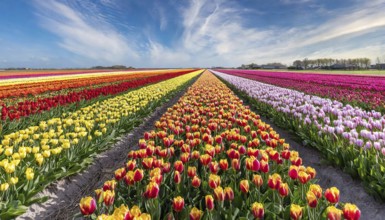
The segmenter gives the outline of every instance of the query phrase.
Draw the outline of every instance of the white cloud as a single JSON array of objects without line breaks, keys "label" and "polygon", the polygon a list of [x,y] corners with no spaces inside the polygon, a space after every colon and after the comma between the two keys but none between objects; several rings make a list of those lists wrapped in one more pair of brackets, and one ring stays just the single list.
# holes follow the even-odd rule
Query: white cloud
[{"label": "white cloud", "polygon": [[[38,14],[41,19],[42,26],[49,31],[55,34],[61,39],[59,45],[65,49],[88,58],[105,61],[112,63],[121,62],[129,58],[137,60],[138,56],[133,45],[130,45],[128,40],[123,36],[112,26],[107,24],[102,18],[97,16],[98,15],[97,11],[90,11],[89,13],[81,12],[64,4],[54,0],[48,0],[44,1],[35,1]],[[92,10],[91,6],[88,10]]]}]

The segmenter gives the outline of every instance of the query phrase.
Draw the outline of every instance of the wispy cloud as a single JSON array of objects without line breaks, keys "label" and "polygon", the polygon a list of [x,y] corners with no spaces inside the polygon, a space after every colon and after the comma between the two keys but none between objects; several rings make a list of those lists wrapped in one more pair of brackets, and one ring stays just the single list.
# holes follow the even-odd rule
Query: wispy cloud
[{"label": "wispy cloud", "polygon": [[113,63],[114,62],[118,62],[128,58],[134,59],[139,57],[135,50],[135,46],[128,43],[129,41],[110,25],[104,21],[102,17],[94,16],[100,14],[96,11],[92,11],[94,8],[89,7],[87,12],[81,12],[64,4],[54,0],[49,0],[45,1],[34,1],[38,9],[38,15],[41,19],[42,26],[49,31],[57,35],[60,39],[59,45],[69,51],[86,57],[98,60],[102,60]]}]

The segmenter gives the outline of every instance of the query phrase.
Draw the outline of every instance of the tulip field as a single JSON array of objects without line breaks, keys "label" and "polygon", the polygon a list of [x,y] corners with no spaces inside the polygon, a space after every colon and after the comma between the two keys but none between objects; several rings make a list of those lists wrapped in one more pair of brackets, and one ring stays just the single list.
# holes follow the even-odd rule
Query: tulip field
[{"label": "tulip field", "polygon": [[68,71],[20,73],[12,75],[0,72],[0,219],[12,219],[29,211],[31,204],[44,203],[48,198],[39,194],[58,181],[86,172],[97,157],[114,148],[115,144],[132,131],[134,127],[144,123],[153,112],[163,105],[165,110],[158,114],[156,120],[148,120],[152,125],[151,129],[140,130],[139,141],[133,146],[127,146],[128,153],[120,167],[109,170],[108,179],[86,190],[80,189],[73,218],[126,220],[137,219],[189,219],[194,220],[245,219],[305,219],[314,220],[365,219],[358,201],[348,201],[336,186],[323,187],[315,168],[306,164],[306,156],[296,150],[266,120],[270,119],[274,124],[295,135],[303,144],[317,149],[326,161],[361,182],[371,197],[385,202],[385,78],[370,76],[362,76],[241,70],[229,69],[206,70],[200,69],[164,69],[158,70],[115,71]]}]

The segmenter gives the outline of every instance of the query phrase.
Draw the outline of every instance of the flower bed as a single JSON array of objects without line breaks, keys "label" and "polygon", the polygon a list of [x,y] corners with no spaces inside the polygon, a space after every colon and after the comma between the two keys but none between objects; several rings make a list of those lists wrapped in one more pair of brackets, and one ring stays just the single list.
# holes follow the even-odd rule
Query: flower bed
[{"label": "flower bed", "polygon": [[344,105],[340,102],[314,96],[307,95],[301,92],[296,91],[262,83],[255,81],[214,71],[213,72],[240,90],[246,93],[252,103],[262,112],[274,119],[275,123],[293,130],[307,143],[317,148],[328,160],[344,169],[354,177],[358,177],[362,179],[366,185],[370,193],[385,200],[385,182],[384,178],[385,174],[385,132],[384,134],[385,117],[378,112],[372,111],[368,112],[357,107],[353,107],[349,105]]},{"label": "flower bed", "polygon": [[385,113],[385,77],[377,76],[363,76],[343,75],[323,74],[301,73],[278,72],[262,71],[236,70],[219,70],[222,72],[255,80],[266,83],[286,88],[294,89],[311,95],[315,95],[328,98],[357,106],[369,110],[375,109],[384,113]]},{"label": "flower bed", "polygon": [[106,149],[117,136],[128,131],[137,124],[156,107],[160,105],[168,97],[198,75],[201,71],[190,73],[151,85],[108,99],[80,109],[74,112],[66,112],[60,117],[38,122],[38,126],[33,126],[5,135],[1,141],[0,150],[0,218],[5,219],[22,214],[26,210],[26,206],[43,199],[32,197],[50,183],[59,178],[73,174],[86,167],[92,160],[92,156]]},{"label": "flower bed", "polygon": [[339,220],[342,214],[347,219],[359,219],[360,211],[355,205],[339,203],[339,190],[334,187],[324,190],[315,183],[316,172],[313,168],[304,166],[298,152],[290,150],[290,146],[269,125],[265,123],[236,97],[231,91],[212,74],[204,73],[182,98],[155,123],[156,130],[145,132],[143,138],[138,142],[139,149],[130,152],[125,166],[115,171],[115,178],[105,182],[100,189],[95,190],[95,195],[83,198],[80,202],[80,211],[86,217],[94,219],[210,219],[250,219],[254,218],[265,219],[318,219],[323,218]]}]

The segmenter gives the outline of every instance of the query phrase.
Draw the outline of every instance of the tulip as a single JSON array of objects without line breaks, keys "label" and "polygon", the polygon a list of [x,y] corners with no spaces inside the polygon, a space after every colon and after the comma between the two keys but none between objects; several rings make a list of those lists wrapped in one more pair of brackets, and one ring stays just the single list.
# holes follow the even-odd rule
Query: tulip
[{"label": "tulip", "polygon": [[227,187],[224,189],[225,199],[225,200],[229,200],[230,201],[234,199],[234,193],[232,188],[231,187]]},{"label": "tulip", "polygon": [[127,169],[130,170],[134,170],[136,166],[136,161],[134,160],[129,160],[126,164]]},{"label": "tulip", "polygon": [[124,180],[127,185],[133,185],[135,183],[134,178],[134,172],[130,170],[131,171],[128,171],[124,177]]},{"label": "tulip", "polygon": [[85,197],[81,199],[79,205],[81,213],[86,216],[90,215],[94,213],[96,209],[96,202],[94,198],[90,197]]},{"label": "tulip", "polygon": [[174,181],[177,185],[178,184],[180,183],[182,179],[181,175],[179,171],[175,171],[174,174]]},{"label": "tulip", "polygon": [[343,211],[344,218],[348,220],[356,220],[360,219],[361,213],[361,212],[356,205],[348,203],[347,202],[344,206]]},{"label": "tulip", "polygon": [[242,192],[247,194],[249,190],[249,183],[247,179],[243,180],[241,180],[240,183],[240,189]]},{"label": "tulip", "polygon": [[191,157],[194,159],[199,159],[200,158],[200,154],[199,151],[194,151],[191,153]]},{"label": "tulip", "polygon": [[258,171],[260,167],[260,163],[256,158],[252,156],[253,157],[247,158],[246,159],[246,169],[250,170],[254,172],[257,172]]},{"label": "tulip", "polygon": [[201,181],[198,176],[194,176],[192,180],[192,185],[194,188],[198,188],[200,186],[201,182]]},{"label": "tulip", "polygon": [[293,220],[296,220],[301,219],[302,215],[302,208],[300,206],[295,204],[291,204],[290,209],[290,215]]},{"label": "tulip", "polygon": [[281,183],[282,182],[281,177],[279,174],[275,173],[271,176],[272,175],[269,175],[268,184],[269,187],[274,190],[275,189],[279,189],[279,187]]},{"label": "tulip", "polygon": [[289,193],[289,188],[287,183],[281,183],[278,189],[278,191],[281,197],[284,197],[288,195]]},{"label": "tulip", "polygon": [[200,220],[200,219],[202,216],[203,212],[195,207],[194,206],[191,210],[189,215],[190,219],[191,220]]},{"label": "tulip", "polygon": [[316,184],[311,184],[309,190],[312,191],[317,198],[318,199],[320,199],[322,196],[322,187],[321,189],[320,185]]},{"label": "tulip", "polygon": [[34,177],[34,173],[32,168],[27,168],[25,173],[27,181],[28,180],[32,180]]},{"label": "tulip", "polygon": [[190,160],[190,154],[188,153],[182,153],[180,157],[181,161],[185,164],[186,163]]},{"label": "tulip", "polygon": [[289,169],[289,170],[288,174],[290,178],[294,180],[298,178],[298,174],[299,170],[298,166],[291,165]]},{"label": "tulip", "polygon": [[215,200],[220,201],[224,201],[225,197],[224,191],[222,187],[220,186],[218,186],[218,187],[214,189],[214,196]]},{"label": "tulip", "polygon": [[210,174],[209,177],[209,184],[210,188],[214,189],[218,187],[219,186],[220,186],[221,181],[220,176],[219,176],[215,174]]},{"label": "tulip", "polygon": [[314,208],[316,207],[318,203],[316,195],[311,191],[309,190],[306,195],[307,202],[309,206],[309,207]]},{"label": "tulip", "polygon": [[264,209],[263,204],[256,202],[255,201],[252,205],[251,209],[253,214],[255,218],[259,219],[263,219],[264,215]]},{"label": "tulip", "polygon": [[206,166],[211,162],[212,158],[209,154],[203,154],[205,155],[201,155],[200,157],[200,161],[204,167],[205,166]]},{"label": "tulip", "polygon": [[330,220],[341,220],[341,216],[342,212],[341,210],[336,208],[335,206],[331,206],[327,207],[326,211],[327,215],[327,219]]},{"label": "tulip", "polygon": [[109,190],[114,190],[116,185],[116,181],[114,180],[109,180],[111,181],[106,181],[103,186],[103,189],[104,191]]},{"label": "tulip", "polygon": [[173,210],[177,212],[179,212],[183,210],[185,204],[184,199],[180,196],[176,197],[173,200]]},{"label": "tulip", "polygon": [[149,158],[145,158],[142,160],[142,164],[145,169],[151,169],[153,166],[153,158],[151,157],[147,157]]},{"label": "tulip", "polygon": [[310,180],[311,176],[304,171],[300,171],[298,174],[298,178],[301,183],[304,184],[305,184]]},{"label": "tulip", "polygon": [[109,190],[107,190],[103,192],[103,200],[105,205],[108,206],[112,205],[114,203],[115,193],[116,192]]},{"label": "tulip", "polygon": [[338,189],[336,187],[333,187],[326,189],[325,193],[325,197],[330,203],[334,204],[338,202],[339,200],[339,193],[340,193]]},{"label": "tulip", "polygon": [[231,164],[233,169],[236,171],[240,169],[240,161],[237,159],[232,159],[232,160]]},{"label": "tulip", "polygon": [[179,171],[177,172],[182,173],[184,169],[184,165],[183,162],[178,160],[179,161],[175,161],[174,164],[174,170]]},{"label": "tulip", "polygon": [[189,177],[194,178],[192,177],[196,176],[197,170],[196,172],[197,168],[194,166],[189,166],[188,168],[188,172],[187,173]]},{"label": "tulip", "polygon": [[212,211],[214,208],[214,199],[212,195],[206,195],[205,198],[205,202],[206,208],[208,211]]},{"label": "tulip", "polygon": [[141,169],[136,169],[134,172],[134,180],[135,182],[139,182],[143,179],[144,175],[144,171]]},{"label": "tulip", "polygon": [[261,175],[255,174],[254,176],[253,174],[253,178],[252,182],[256,185],[255,186],[259,188],[263,185],[263,179]]},{"label": "tulip", "polygon": [[9,186],[9,184],[7,183],[2,183],[0,186],[0,191],[4,191],[3,192],[8,190]]},{"label": "tulip", "polygon": [[261,160],[260,163],[260,170],[264,173],[268,173],[269,171],[269,165],[267,161],[263,160]]},{"label": "tulip", "polygon": [[313,168],[309,166],[306,168],[306,173],[308,173],[311,177],[311,179],[314,179],[316,175],[316,170]]},{"label": "tulip", "polygon": [[167,173],[170,172],[171,168],[171,164],[168,162],[164,163],[162,165],[162,171],[163,173]]},{"label": "tulip", "polygon": [[229,164],[228,165],[228,160],[226,159],[222,159],[219,161],[219,165],[220,169],[224,170],[225,172],[228,168]]},{"label": "tulip", "polygon": [[126,171],[124,167],[123,168],[117,169],[115,172],[115,178],[118,182],[119,181],[124,178],[125,174],[126,176]]},{"label": "tulip", "polygon": [[146,187],[146,192],[145,190],[144,196],[147,198],[154,198],[158,197],[159,191],[159,185],[155,182],[150,182]]},{"label": "tulip", "polygon": [[281,152],[281,157],[285,159],[286,160],[288,160],[290,157],[290,151],[289,150],[285,150]]}]

